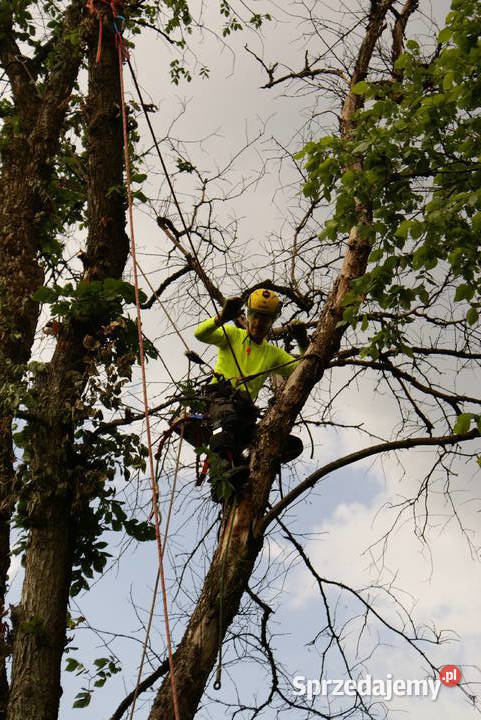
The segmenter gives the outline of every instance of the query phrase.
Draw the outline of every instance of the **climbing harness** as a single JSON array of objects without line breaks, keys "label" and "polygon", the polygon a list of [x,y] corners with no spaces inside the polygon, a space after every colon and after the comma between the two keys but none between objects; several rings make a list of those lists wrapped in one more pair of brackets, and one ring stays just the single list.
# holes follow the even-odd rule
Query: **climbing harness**
[{"label": "climbing harness", "polygon": [[[259,410],[228,381],[219,377],[217,382],[204,385],[198,392],[195,398],[197,407],[203,408],[199,411],[190,411],[182,416],[177,415],[163,435],[159,444],[157,455],[161,452],[165,442],[172,432],[179,432],[180,426],[185,429],[184,439],[196,448],[198,454],[196,462],[196,485],[202,485],[209,469],[215,498],[220,499],[215,480],[228,481],[233,487],[238,486],[247,469],[246,449],[253,441]],[[199,453],[202,448],[206,448],[206,457],[201,467]],[[226,460],[229,467],[222,468],[222,459]],[[219,462],[212,464],[213,458],[218,458]]]}]

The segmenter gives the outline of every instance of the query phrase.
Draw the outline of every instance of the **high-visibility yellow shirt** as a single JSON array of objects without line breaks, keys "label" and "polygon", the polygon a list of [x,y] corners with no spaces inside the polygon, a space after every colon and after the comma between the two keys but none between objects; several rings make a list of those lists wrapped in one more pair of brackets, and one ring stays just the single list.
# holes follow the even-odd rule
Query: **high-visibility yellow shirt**
[{"label": "high-visibility yellow shirt", "polygon": [[[255,400],[266,379],[269,374],[275,373],[287,378],[300,362],[284,350],[264,340],[259,344],[250,338],[247,331],[230,324],[220,327],[216,325],[215,318],[211,318],[199,324],[194,333],[195,337],[202,342],[215,345],[219,348],[215,368],[216,373],[228,380],[240,391],[246,393],[246,384],[251,400]],[[246,376],[257,375],[252,379],[242,382],[241,374],[245,379]],[[226,333],[229,339],[230,345],[226,337]]]}]

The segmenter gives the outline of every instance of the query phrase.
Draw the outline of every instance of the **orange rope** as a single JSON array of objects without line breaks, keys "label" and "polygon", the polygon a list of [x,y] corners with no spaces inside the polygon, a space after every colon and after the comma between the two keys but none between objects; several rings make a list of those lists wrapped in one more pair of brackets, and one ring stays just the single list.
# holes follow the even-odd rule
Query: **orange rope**
[{"label": "orange rope", "polygon": [[126,50],[120,33],[116,33],[119,64],[122,121],[128,207],[129,225],[131,240],[131,252],[133,264],[138,336],[144,406],[152,497],[153,510],[158,554],[159,572],[160,576],[164,619],[168,652],[173,705],[175,720],[180,720],[178,702],[175,679],[170,627],[167,604],[167,597],[163,564],[163,554],[159,515],[157,485],[155,479],[154,465],[146,375],[144,354],[137,261],[133,217],[133,202],[132,198],[126,112],[123,67],[123,63],[126,58]]},{"label": "orange rope", "polygon": [[[89,11],[91,15],[95,15],[98,19],[98,26],[99,30],[98,39],[96,59],[97,64],[100,62],[102,49],[103,25],[102,15],[99,11],[95,4],[95,0],[87,0],[86,7]],[[118,16],[117,7],[121,2],[121,0],[98,0],[106,6],[110,8],[115,27],[115,20]],[[119,34],[116,27],[116,44],[117,42],[117,35]],[[123,41],[119,44],[123,45]]]}]

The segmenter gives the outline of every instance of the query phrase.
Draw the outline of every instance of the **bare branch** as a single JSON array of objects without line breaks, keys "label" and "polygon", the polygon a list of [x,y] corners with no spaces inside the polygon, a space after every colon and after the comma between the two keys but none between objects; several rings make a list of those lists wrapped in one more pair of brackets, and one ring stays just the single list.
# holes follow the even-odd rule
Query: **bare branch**
[{"label": "bare branch", "polygon": [[162,677],[168,672],[169,666],[168,660],[164,660],[162,664],[152,673],[141,681],[137,687],[124,698],[110,718],[110,720],[120,720],[135,698],[153,686],[156,681]]},{"label": "bare branch", "polygon": [[163,231],[185,258],[190,268],[194,270],[204,285],[210,296],[218,303],[222,305],[225,299],[222,293],[214,284],[207,275],[197,257],[185,249],[179,240],[180,235],[175,229],[171,221],[165,218],[157,217],[157,223]]},{"label": "bare branch", "polygon": [[153,295],[142,305],[142,309],[150,309],[154,304],[156,299],[160,297],[165,290],[174,282],[193,270],[193,269],[190,265],[186,265],[163,281]]},{"label": "bare branch", "polygon": [[296,499],[307,490],[311,488],[321,479],[335,471],[371,456],[394,450],[401,450],[421,446],[442,446],[453,445],[480,437],[480,432],[476,428],[464,434],[456,434],[440,437],[428,437],[410,438],[378,444],[349,454],[327,464],[310,475],[286,495],[256,524],[254,533],[256,537],[260,537],[271,522]]},{"label": "bare branch", "polygon": [[266,72],[269,78],[269,82],[261,86],[261,89],[268,89],[290,80],[310,78],[311,79],[323,75],[327,75],[339,77],[347,83],[348,79],[343,71],[336,68],[314,68],[315,60],[313,64],[309,64],[307,50],[305,56],[305,64],[304,68],[298,71],[293,71],[274,79],[274,73],[278,66],[277,62],[268,67],[263,60],[245,45],[245,50],[255,58],[262,66]]},{"label": "bare branch", "polygon": [[481,403],[481,399],[472,396],[464,395],[454,395],[438,390],[432,385],[425,385],[419,382],[418,380],[408,373],[395,366],[386,359],[384,362],[368,361],[354,359],[347,361],[333,361],[330,365],[331,367],[340,366],[347,364],[355,366],[387,371],[396,377],[404,379],[421,392],[443,400],[448,403],[451,407],[458,412],[459,408],[459,403],[464,402],[479,404]]}]

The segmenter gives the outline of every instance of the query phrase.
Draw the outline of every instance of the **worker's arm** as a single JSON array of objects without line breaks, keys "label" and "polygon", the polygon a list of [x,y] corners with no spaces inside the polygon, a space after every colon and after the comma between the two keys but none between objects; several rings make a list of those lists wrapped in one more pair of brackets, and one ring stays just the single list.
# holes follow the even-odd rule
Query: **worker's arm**
[{"label": "worker's arm", "polygon": [[225,333],[220,324],[217,316],[208,319],[199,324],[194,332],[194,336],[200,341],[208,344],[212,344],[221,347],[225,346],[227,341],[226,340]]},{"label": "worker's arm", "polygon": [[273,373],[278,374],[285,378],[289,377],[298,365],[300,361],[300,359],[294,357],[281,348],[277,348],[276,357],[276,365],[274,370],[273,368]]}]

